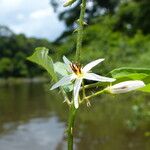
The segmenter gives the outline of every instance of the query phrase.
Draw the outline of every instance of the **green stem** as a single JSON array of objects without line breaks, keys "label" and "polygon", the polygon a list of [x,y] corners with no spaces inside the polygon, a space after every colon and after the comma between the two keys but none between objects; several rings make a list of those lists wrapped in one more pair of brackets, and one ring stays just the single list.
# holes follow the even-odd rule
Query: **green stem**
[{"label": "green stem", "polygon": [[84,98],[83,100],[89,99],[97,96],[105,92],[105,88],[104,90],[99,91],[91,95]]},{"label": "green stem", "polygon": [[[79,62],[80,62],[81,52],[82,43],[83,37],[83,26],[84,18],[86,7],[86,0],[82,0],[81,6],[81,10],[79,20],[79,24],[77,36],[76,54],[76,61]],[[74,123],[77,110],[77,108],[76,110],[73,103],[70,108],[68,109],[70,109],[69,113],[68,126],[68,150],[73,150],[73,135]]]},{"label": "green stem", "polygon": [[[97,87],[106,86],[106,83],[98,82],[96,83],[95,83],[87,85],[84,86],[85,89],[96,88]],[[83,86],[82,88],[79,90],[82,90]]]},{"label": "green stem", "polygon": [[73,135],[74,123],[77,110],[77,108],[76,110],[73,104],[70,108],[69,114],[68,125],[68,150],[73,150]]},{"label": "green stem", "polygon": [[84,81],[82,81],[82,88],[83,98],[87,97],[86,96],[85,92],[85,88]]},{"label": "green stem", "polygon": [[77,36],[77,40],[76,51],[76,61],[79,62],[80,62],[81,52],[82,43],[83,37],[83,30],[84,22],[84,18],[86,7],[86,0],[82,0],[81,7],[80,17],[79,18],[79,23],[78,21],[79,24]]}]

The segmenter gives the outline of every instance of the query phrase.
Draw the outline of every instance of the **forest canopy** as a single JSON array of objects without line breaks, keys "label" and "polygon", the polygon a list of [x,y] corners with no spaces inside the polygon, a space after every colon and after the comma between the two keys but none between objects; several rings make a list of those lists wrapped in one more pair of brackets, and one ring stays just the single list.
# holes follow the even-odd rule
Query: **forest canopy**
[{"label": "forest canopy", "polygon": [[51,53],[53,53],[52,50],[51,42],[45,39],[29,38],[28,38],[23,34],[14,34],[12,30],[5,26],[0,26],[0,77],[12,77],[10,76],[17,77],[28,77],[37,76],[41,75],[42,71],[43,70],[37,69],[39,68],[36,69],[33,64],[26,60],[27,56],[31,55],[36,47],[43,46],[47,47],[47,48],[51,49]]}]

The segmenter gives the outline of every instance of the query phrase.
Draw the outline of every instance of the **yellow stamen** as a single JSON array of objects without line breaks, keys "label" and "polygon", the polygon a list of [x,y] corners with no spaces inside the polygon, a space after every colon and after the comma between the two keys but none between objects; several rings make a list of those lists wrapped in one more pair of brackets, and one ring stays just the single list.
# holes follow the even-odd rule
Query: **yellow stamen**
[{"label": "yellow stamen", "polygon": [[81,66],[78,64],[72,64],[74,63],[70,64],[70,66],[74,73],[78,76],[82,76]]}]

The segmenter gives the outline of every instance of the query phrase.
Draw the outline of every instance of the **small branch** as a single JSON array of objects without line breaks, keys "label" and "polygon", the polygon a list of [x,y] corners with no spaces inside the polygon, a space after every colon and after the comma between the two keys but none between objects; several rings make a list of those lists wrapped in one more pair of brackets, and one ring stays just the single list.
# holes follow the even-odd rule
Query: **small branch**
[{"label": "small branch", "polygon": [[84,87],[85,89],[94,88],[100,86],[101,86],[102,83],[101,82],[97,82],[92,84],[86,85]]},{"label": "small branch", "polygon": [[[96,88],[97,87],[104,86],[105,85],[104,81],[103,83],[101,82],[97,82],[92,84],[86,85],[84,87],[85,89]],[[79,90],[82,90],[83,86],[82,88]]]},{"label": "small branch", "polygon": [[90,101],[89,102],[88,98],[86,98],[85,90],[84,81],[82,81],[82,89],[83,95],[81,103],[82,103],[82,101],[86,100],[86,102],[88,107],[91,106]]},{"label": "small branch", "polygon": [[95,93],[84,98],[82,102],[84,102],[84,100],[88,99],[88,100],[101,94],[105,92],[105,88],[104,90],[99,91]]}]

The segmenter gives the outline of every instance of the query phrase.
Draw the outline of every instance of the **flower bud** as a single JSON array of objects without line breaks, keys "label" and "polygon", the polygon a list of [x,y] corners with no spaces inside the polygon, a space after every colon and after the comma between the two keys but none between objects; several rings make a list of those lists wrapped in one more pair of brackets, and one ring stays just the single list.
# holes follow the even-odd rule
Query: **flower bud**
[{"label": "flower bud", "polygon": [[145,86],[144,82],[139,80],[133,80],[129,81],[121,82],[112,86],[106,88],[105,90],[113,94],[127,93],[127,92],[135,90],[139,88],[141,88]]},{"label": "flower bud", "polygon": [[64,4],[63,6],[66,7],[71,5],[77,0],[67,0]]}]

